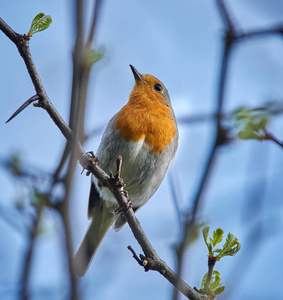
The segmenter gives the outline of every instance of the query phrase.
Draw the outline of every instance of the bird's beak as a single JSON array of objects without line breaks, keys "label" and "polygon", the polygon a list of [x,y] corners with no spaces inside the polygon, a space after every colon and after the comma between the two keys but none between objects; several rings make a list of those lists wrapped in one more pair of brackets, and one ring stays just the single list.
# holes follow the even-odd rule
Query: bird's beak
[{"label": "bird's beak", "polygon": [[140,81],[144,81],[144,79],[140,73],[136,70],[136,68],[131,65],[130,66],[132,71],[136,82]]}]

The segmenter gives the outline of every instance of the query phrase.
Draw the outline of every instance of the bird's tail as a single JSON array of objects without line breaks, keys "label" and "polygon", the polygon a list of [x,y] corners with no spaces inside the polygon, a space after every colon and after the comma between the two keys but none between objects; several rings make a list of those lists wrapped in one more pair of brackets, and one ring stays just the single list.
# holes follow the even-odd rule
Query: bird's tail
[{"label": "bird's tail", "polygon": [[106,208],[104,202],[94,213],[92,217],[92,221],[84,238],[77,252],[74,257],[73,264],[74,272],[79,276],[83,276],[88,268],[89,265],[100,243],[108,230],[117,217],[117,215],[114,215]]}]

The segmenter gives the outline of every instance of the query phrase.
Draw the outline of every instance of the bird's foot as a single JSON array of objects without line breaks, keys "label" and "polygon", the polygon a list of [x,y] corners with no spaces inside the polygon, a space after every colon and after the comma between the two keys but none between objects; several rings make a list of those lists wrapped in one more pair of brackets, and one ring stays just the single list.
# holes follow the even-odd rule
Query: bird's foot
[{"label": "bird's foot", "polygon": [[[90,158],[91,159],[91,163],[94,165],[99,165],[99,161],[97,157],[94,155],[93,151],[89,151],[88,153],[87,151],[87,154]],[[89,161],[88,160],[87,165],[83,166],[83,171],[82,169],[81,175],[84,171],[84,170],[88,169],[89,165]],[[87,171],[86,174],[86,176],[89,176],[90,175],[90,171]]]}]

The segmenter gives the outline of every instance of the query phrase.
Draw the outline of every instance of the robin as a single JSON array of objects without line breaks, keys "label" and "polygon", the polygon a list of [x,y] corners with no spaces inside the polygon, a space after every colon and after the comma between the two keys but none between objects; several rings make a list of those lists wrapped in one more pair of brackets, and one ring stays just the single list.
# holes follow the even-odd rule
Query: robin
[{"label": "robin", "polygon": [[[126,189],[135,212],[146,203],[156,191],[161,183],[171,162],[175,155],[178,144],[178,130],[174,113],[167,90],[161,81],[151,75],[142,75],[130,64],[135,79],[135,83],[127,104],[111,119],[106,128],[96,154],[99,160],[99,165],[105,172],[114,174],[117,168],[116,161],[117,156],[122,155],[123,163],[121,171],[121,177],[126,184]],[[114,229],[118,230],[124,225],[126,221],[122,213],[114,214],[118,207],[118,203],[108,188],[102,186],[96,178],[92,176],[88,210],[88,216],[92,221],[86,234],[74,258],[74,268],[77,275],[83,276],[87,269],[91,260],[104,236],[115,220]]]}]

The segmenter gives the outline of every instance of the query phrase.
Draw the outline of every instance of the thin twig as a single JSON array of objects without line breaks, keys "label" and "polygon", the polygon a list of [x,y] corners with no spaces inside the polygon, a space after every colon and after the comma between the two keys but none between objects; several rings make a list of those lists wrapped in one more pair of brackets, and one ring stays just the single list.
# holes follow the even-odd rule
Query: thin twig
[{"label": "thin twig", "polygon": [[[132,208],[129,208],[124,214],[127,221],[136,239],[140,245],[147,259],[151,261],[151,270],[155,270],[165,277],[169,282],[175,286],[178,286],[179,291],[183,293],[187,298],[196,300],[197,299],[208,299],[206,295],[199,294],[197,291],[187,285],[183,280],[178,277],[176,273],[165,264],[159,257],[148,240],[143,231],[138,220],[137,220],[134,212]],[[123,207],[121,201],[118,201],[120,207]],[[125,201],[123,205],[126,205]],[[118,200],[119,197],[115,198]]]},{"label": "thin twig", "polygon": [[87,48],[90,48],[93,40],[96,27],[98,21],[98,17],[101,9],[102,1],[103,0],[96,0],[95,2],[93,14],[91,25],[91,27],[89,33],[89,34],[86,45]]},{"label": "thin twig", "polygon": [[68,126],[59,114],[51,103],[42,84],[42,83],[35,66],[31,55],[28,43],[28,39],[24,36],[16,33],[4,22],[2,18],[0,18],[0,28],[17,46],[18,50],[24,61],[37,94],[40,98],[40,106],[46,110],[54,122],[63,134],[69,141],[72,135],[72,132]]},{"label": "thin twig", "polygon": [[[79,82],[80,80],[80,67],[82,59],[83,41],[84,37],[83,24],[83,0],[74,1],[75,6],[74,9],[76,17],[75,24],[76,38],[74,50],[73,55],[73,70],[72,83],[71,100],[69,116],[69,127],[73,130],[75,126],[77,114]],[[71,151],[71,147],[67,140],[59,163],[54,173],[54,179],[53,183],[52,188],[56,182],[68,158]]]},{"label": "thin twig", "polygon": [[180,226],[182,226],[183,219],[183,215],[184,205],[181,207],[182,197],[180,197],[180,192],[179,194],[180,188],[178,182],[176,184],[175,181],[177,181],[176,174],[172,175],[172,169],[170,173],[169,171],[169,182],[171,194],[172,200],[173,198],[174,207],[175,207],[179,223]]},{"label": "thin twig", "polygon": [[235,26],[232,20],[230,13],[229,13],[227,8],[227,4],[224,5],[224,1],[222,0],[216,0],[217,2],[217,6],[221,14],[223,21],[224,21],[228,31],[235,32]]},{"label": "thin twig", "polygon": [[283,142],[281,142],[270,133],[269,132],[265,132],[265,134],[264,139],[266,140],[270,140],[274,142],[278,145],[283,148]]},{"label": "thin twig", "polygon": [[41,214],[41,209],[36,210],[36,215],[33,221],[33,225],[30,232],[29,240],[29,244],[24,263],[22,270],[22,285],[23,283],[22,298],[23,300],[27,300],[30,299],[28,291],[28,286],[29,288],[28,282],[30,271],[30,267],[33,254],[35,241],[38,230]]},{"label": "thin twig", "polygon": [[212,256],[209,256],[208,259],[208,268],[207,279],[204,286],[204,290],[208,292],[209,292],[210,288],[209,289],[211,281],[212,280],[213,272],[214,267],[217,260],[216,257]]},{"label": "thin twig", "polygon": [[83,12],[83,0],[76,0],[76,30],[77,34],[76,39],[74,55],[73,76],[73,81],[70,116],[69,123],[72,127],[73,133],[70,143],[70,145],[66,145],[65,150],[65,157],[63,154],[61,162],[63,162],[68,153],[69,148],[70,150],[70,159],[69,159],[67,172],[63,180],[65,191],[64,198],[62,202],[62,206],[60,211],[64,225],[66,240],[66,246],[69,269],[70,269],[71,299],[76,300],[78,299],[77,286],[77,279],[74,271],[73,270],[73,246],[71,226],[69,211],[70,200],[73,178],[75,173],[78,151],[77,143],[84,134],[84,123],[86,100],[86,91],[82,85],[82,83],[85,79],[83,72],[83,64],[82,64],[84,56],[83,37],[83,21],[84,17]]},{"label": "thin twig", "polygon": [[[236,27],[228,10],[226,3],[222,0],[217,0],[217,5],[221,14],[224,23],[226,27],[226,34],[221,69],[218,89],[217,106],[216,121],[217,125],[216,136],[213,144],[198,187],[194,198],[192,214],[188,213],[188,219],[184,222],[183,239],[179,245],[177,254],[178,258],[178,274],[181,274],[183,255],[187,244],[186,239],[190,238],[190,232],[194,227],[195,221],[194,221],[198,211],[200,199],[206,184],[207,184],[207,180],[211,171],[213,163],[215,159],[218,147],[225,142],[226,136],[226,130],[222,127],[221,122],[223,117],[222,110],[227,76],[228,64],[229,64],[232,47],[237,42],[250,38],[270,35],[271,34],[283,34],[283,26],[281,25],[273,28],[253,31],[242,33],[236,31]],[[273,141],[281,147],[283,147],[283,144],[270,134],[267,132],[265,138]],[[178,293],[175,289],[173,299],[178,299]]]},{"label": "thin twig", "polygon": [[77,286],[77,278],[74,273],[72,269],[73,249],[72,237],[71,224],[69,214],[69,201],[71,192],[70,188],[66,190],[66,193],[60,207],[61,208],[59,211],[62,218],[63,224],[64,225],[65,237],[66,238],[65,243],[70,274],[70,287],[71,285],[70,298],[72,300],[77,300],[79,299],[78,295]]},{"label": "thin twig", "polygon": [[283,35],[283,26],[282,24],[277,26],[276,27],[264,29],[258,30],[252,30],[248,32],[245,32],[239,35],[239,39],[245,40],[246,39],[262,37],[274,35]]},{"label": "thin twig", "polygon": [[[226,132],[222,127],[221,121],[222,119],[222,109],[223,105],[226,82],[229,59],[230,59],[231,48],[234,43],[236,33],[228,11],[222,0],[217,0],[223,18],[227,26],[226,33],[226,37],[224,45],[218,89],[218,94],[216,100],[216,118],[215,122],[216,128],[215,136],[213,140],[211,148],[198,186],[192,202],[193,206],[191,213],[186,213],[187,217],[183,224],[183,234],[181,242],[177,246],[177,273],[180,278],[182,273],[183,257],[189,241],[192,239],[192,236],[195,231],[197,214],[200,206],[201,197],[210,176],[212,168],[214,164],[219,146],[225,143],[227,138]],[[173,300],[178,300],[178,289],[174,288]]]},{"label": "thin twig", "polygon": [[143,263],[141,259],[139,259],[139,258],[132,247],[129,245],[127,248],[132,252],[133,256],[133,258],[137,261],[139,265],[143,266]]}]

